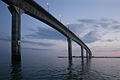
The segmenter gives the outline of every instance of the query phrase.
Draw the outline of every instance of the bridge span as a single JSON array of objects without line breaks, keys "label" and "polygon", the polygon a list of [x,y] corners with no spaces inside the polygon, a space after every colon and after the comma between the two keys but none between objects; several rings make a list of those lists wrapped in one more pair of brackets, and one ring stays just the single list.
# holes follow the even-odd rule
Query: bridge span
[{"label": "bridge span", "polygon": [[12,60],[21,60],[21,15],[24,13],[29,15],[45,23],[46,24],[47,24],[53,28],[60,32],[65,36],[67,37],[68,41],[68,52],[69,60],[72,60],[72,40],[74,41],[81,46],[81,54],[82,58],[84,58],[83,55],[84,57],[83,53],[84,55],[83,51],[84,53],[83,49],[87,50],[86,51],[86,56],[90,58],[92,56],[92,52],[90,50],[85,44],[85,43],[80,40],[76,35],[67,28],[59,21],[48,12],[35,2],[36,1],[30,0],[1,0],[4,2],[9,5],[8,8],[10,11],[12,15],[12,43],[11,41],[12,47]]}]

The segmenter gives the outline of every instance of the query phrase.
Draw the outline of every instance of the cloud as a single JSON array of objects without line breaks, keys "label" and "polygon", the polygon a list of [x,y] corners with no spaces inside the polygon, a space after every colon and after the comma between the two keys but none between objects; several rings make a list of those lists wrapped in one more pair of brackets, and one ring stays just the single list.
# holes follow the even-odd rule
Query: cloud
[{"label": "cloud", "polygon": [[[104,18],[100,19],[80,19],[78,20],[78,24],[72,24],[66,25],[69,29],[79,37],[83,42],[87,43],[91,43],[102,40],[102,41],[105,40],[109,42],[111,42],[113,41],[114,41],[115,37],[104,37],[104,36],[108,35],[110,36],[111,34],[109,33],[120,33],[118,32],[120,28],[120,22],[115,20]],[[55,40],[61,40],[65,41],[66,39],[62,34],[55,30],[50,28],[42,27],[37,27],[37,29],[35,30],[31,29],[29,30],[33,32],[33,33],[25,36],[29,38],[40,39]],[[112,41],[111,40],[111,38],[112,38]]]},{"label": "cloud", "polygon": [[62,34],[55,30],[50,28],[38,27],[37,26],[37,30],[33,30],[33,33],[25,36],[29,38],[42,39],[55,40],[66,40],[64,36]]},{"label": "cloud", "polygon": [[83,42],[88,43],[92,43],[97,41],[106,40],[108,42],[110,42],[115,41],[116,37],[118,38],[118,36],[115,36],[119,34],[120,34],[120,22],[115,20],[104,18],[100,19],[79,19],[78,22],[80,23],[76,24],[71,24],[67,25],[75,34],[76,32],[77,37],[78,35],[79,37]]},{"label": "cloud", "polygon": [[107,40],[103,40],[100,42],[113,42],[115,40],[109,39]]},{"label": "cloud", "polygon": [[8,36],[7,33],[1,32],[0,33],[0,41],[7,41],[7,42],[11,41],[10,38],[9,34]]},{"label": "cloud", "polygon": [[120,30],[120,25],[117,25],[113,26],[113,29],[115,29],[118,30],[116,29]]},{"label": "cloud", "polygon": [[81,40],[87,43],[91,43],[96,41],[99,40],[99,35],[96,31],[92,31],[88,33],[80,39],[83,39]]},{"label": "cloud", "polygon": [[10,39],[8,38],[0,38],[0,41],[5,41],[10,42]]},{"label": "cloud", "polygon": [[[109,43],[120,41],[120,36],[119,38],[120,33],[120,29],[119,25],[120,27],[120,22],[118,21],[117,21],[110,19],[82,19],[77,21],[79,22],[76,24],[70,24],[66,26],[74,33],[84,42],[88,44],[98,42],[102,42],[100,43],[105,42],[103,43],[109,42]],[[56,45],[57,46],[62,46],[61,48],[63,47],[63,43],[67,41],[66,40],[65,36],[60,33],[57,31],[51,28],[45,27],[38,27],[35,29],[27,29],[31,32],[29,33],[31,34],[23,36],[24,38],[22,39],[22,43],[26,43],[25,46],[29,47],[29,44],[34,46],[31,47],[33,48],[35,48],[39,47],[44,49],[43,50],[47,48],[49,49],[50,48],[54,49]],[[10,41],[10,37],[8,36],[5,37],[3,33],[3,35],[0,34],[0,40],[3,41]],[[60,40],[62,41],[60,44]],[[41,42],[38,42],[39,40]],[[36,41],[37,39],[38,41]],[[96,45],[95,43],[94,45]],[[39,48],[38,50],[40,50]]]},{"label": "cloud", "polygon": [[79,19],[78,21],[82,23],[96,23],[97,21],[98,20],[90,19]]},{"label": "cloud", "polygon": [[110,49],[101,49],[95,51],[97,52],[120,52],[120,48],[114,48]]},{"label": "cloud", "polygon": [[23,47],[23,49],[33,50],[37,51],[35,50],[42,51],[56,51],[53,49],[46,49],[34,48]]},{"label": "cloud", "polygon": [[[110,50],[111,51],[115,51],[116,52],[120,50],[118,49],[114,49],[115,47],[118,48],[119,48],[120,40],[120,36],[119,38],[120,32],[120,22],[115,20],[109,19],[104,19],[106,18],[102,19],[80,19],[77,24],[70,24],[66,26],[74,33],[84,42],[88,44],[88,45],[91,49],[95,46],[99,46],[97,47],[95,47],[94,50],[98,50],[102,52],[102,51],[105,52],[109,51],[107,48],[107,50],[103,48],[101,49],[98,47],[103,47],[109,44],[113,45],[114,46],[109,46],[107,47],[113,50]],[[23,44],[22,48],[27,49],[35,50],[46,51],[53,51],[54,49],[60,52],[61,51],[65,49],[66,49],[65,44],[67,45],[66,38],[66,37],[57,31],[51,28],[49,28],[45,26],[41,27],[36,27],[35,29],[31,28],[26,30],[30,31],[29,35],[23,35],[22,42],[24,45]],[[0,42],[5,41],[10,42],[10,36],[6,36],[4,33],[0,32]],[[89,44],[92,43],[94,44]]]},{"label": "cloud", "polygon": [[54,46],[56,44],[47,43],[42,43],[44,42],[40,43],[42,42],[36,42],[32,41],[22,40],[23,43],[34,44],[42,46]]},{"label": "cloud", "polygon": [[[24,39],[20,42],[30,44],[36,45],[34,44],[41,46],[54,46],[56,44],[51,43],[53,44],[49,43],[37,42],[33,41],[25,40]],[[3,41],[10,42],[11,40],[10,41],[10,36],[4,35],[4,38],[2,33],[0,36],[0,41],[2,42]]]}]

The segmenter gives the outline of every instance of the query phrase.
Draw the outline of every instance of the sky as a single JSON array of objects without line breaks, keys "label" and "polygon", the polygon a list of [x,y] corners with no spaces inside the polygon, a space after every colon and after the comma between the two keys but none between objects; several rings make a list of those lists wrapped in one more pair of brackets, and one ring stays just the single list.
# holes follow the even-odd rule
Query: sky
[{"label": "sky", "polygon": [[[61,17],[61,22],[68,28],[78,36],[82,41],[86,43],[91,50],[94,56],[120,56],[120,18],[119,16],[120,12],[119,8],[120,8],[119,2],[120,4],[120,0],[33,0],[35,1],[41,6],[48,11],[48,6],[46,5],[47,1],[49,5],[49,13],[50,13],[59,20],[60,20]],[[56,53],[63,54],[63,55],[67,53],[67,41],[66,37],[54,29],[47,25],[25,14],[22,14],[21,19],[22,17],[21,26],[21,31],[22,49],[25,50],[34,50],[43,53],[44,52]],[[0,47],[0,51],[2,52],[8,49],[9,50],[10,50],[11,43],[10,45],[11,38],[11,14],[7,8],[8,5],[3,2],[0,0]],[[73,51],[73,55],[79,55],[80,53],[80,46],[74,42],[72,42]]]}]

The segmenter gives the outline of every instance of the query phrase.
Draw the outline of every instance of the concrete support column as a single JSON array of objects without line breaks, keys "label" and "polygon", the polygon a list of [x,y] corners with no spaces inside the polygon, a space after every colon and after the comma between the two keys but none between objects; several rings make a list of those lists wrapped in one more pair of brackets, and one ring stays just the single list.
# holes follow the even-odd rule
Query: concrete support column
[{"label": "concrete support column", "polygon": [[69,37],[68,39],[68,55],[69,61],[72,61],[72,41]]},{"label": "concrete support column", "polygon": [[88,58],[88,52],[86,50],[86,58]]},{"label": "concrete support column", "polygon": [[89,53],[89,58],[93,57],[92,56],[92,53]]},{"label": "concrete support column", "polygon": [[11,50],[12,56],[11,54],[12,62],[15,61],[21,61],[21,14],[24,12],[22,10],[14,6],[9,6],[8,8],[12,15],[12,30],[11,37],[12,35],[11,46]]},{"label": "concrete support column", "polygon": [[83,48],[81,45],[81,58],[84,59],[84,55]]}]

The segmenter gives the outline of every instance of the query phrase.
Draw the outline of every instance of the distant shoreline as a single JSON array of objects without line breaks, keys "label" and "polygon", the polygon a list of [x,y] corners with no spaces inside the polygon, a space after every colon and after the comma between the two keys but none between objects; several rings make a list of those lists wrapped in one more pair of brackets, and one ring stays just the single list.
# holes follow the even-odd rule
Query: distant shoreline
[{"label": "distant shoreline", "polygon": [[[90,58],[120,58],[120,56],[93,56]],[[72,58],[81,58],[81,56],[72,56]],[[65,56],[64,56],[60,56],[57,58],[69,58]],[[86,58],[86,56],[83,57]]]}]

